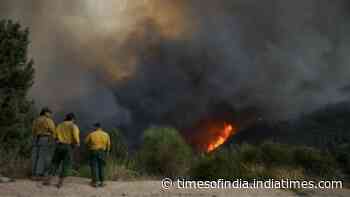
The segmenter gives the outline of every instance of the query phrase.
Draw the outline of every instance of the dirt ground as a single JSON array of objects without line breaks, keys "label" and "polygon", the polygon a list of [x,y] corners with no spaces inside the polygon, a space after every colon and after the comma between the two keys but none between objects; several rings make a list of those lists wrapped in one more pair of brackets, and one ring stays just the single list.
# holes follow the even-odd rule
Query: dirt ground
[{"label": "dirt ground", "polygon": [[348,189],[320,191],[322,190],[295,193],[291,191],[267,189],[258,189],[254,190],[242,189],[218,189],[214,190],[178,189],[172,188],[169,190],[161,190],[161,181],[146,181],[124,182],[108,182],[106,187],[97,189],[89,186],[89,180],[80,178],[69,178],[61,189],[57,189],[54,185],[49,187],[44,186],[39,182],[35,182],[28,180],[18,180],[12,183],[4,183],[0,184],[0,196],[3,197],[120,197],[169,197],[173,196],[186,197],[227,197],[255,197],[259,196],[266,197],[278,197],[313,196],[329,196],[346,197],[350,196],[350,190]]}]

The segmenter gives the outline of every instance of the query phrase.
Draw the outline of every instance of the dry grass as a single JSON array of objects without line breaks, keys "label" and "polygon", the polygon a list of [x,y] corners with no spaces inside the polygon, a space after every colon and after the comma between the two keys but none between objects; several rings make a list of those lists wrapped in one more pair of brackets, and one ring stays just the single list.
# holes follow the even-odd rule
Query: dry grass
[{"label": "dry grass", "polygon": [[0,150],[0,156],[1,154],[0,161],[0,174],[13,178],[25,178],[31,175],[31,160],[28,158],[23,157],[19,155],[16,151],[11,152],[7,152],[1,149]]},{"label": "dry grass", "polygon": [[[118,161],[111,159],[107,159],[107,164],[105,168],[105,173],[106,179],[113,181],[126,181],[139,180],[139,173],[130,168],[126,163]],[[79,168],[79,170],[74,174],[77,176],[88,178],[92,177],[91,176],[90,173],[90,169],[89,165],[84,165]]]},{"label": "dry grass", "polygon": [[122,181],[129,180],[135,180],[139,175],[137,172],[131,169],[125,164],[118,162],[115,160],[110,159],[110,160],[107,161],[106,172],[106,178],[113,181],[122,180]]},{"label": "dry grass", "polygon": [[270,169],[271,173],[274,177],[276,179],[282,179],[299,180],[305,180],[304,168],[290,168],[286,167],[282,168],[283,167],[279,168]]}]

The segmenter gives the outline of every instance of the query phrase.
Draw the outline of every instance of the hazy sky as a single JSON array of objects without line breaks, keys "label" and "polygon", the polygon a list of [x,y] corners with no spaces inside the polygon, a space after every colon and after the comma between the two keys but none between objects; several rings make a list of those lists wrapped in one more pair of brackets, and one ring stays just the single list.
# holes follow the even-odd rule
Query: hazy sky
[{"label": "hazy sky", "polygon": [[149,123],[165,122],[180,125],[189,125],[205,114],[218,103],[226,103],[235,109],[243,111],[247,108],[254,108],[267,119],[277,120],[295,117],[300,114],[312,111],[327,104],[348,100],[350,96],[348,92],[350,71],[349,60],[349,3],[345,0],[332,1],[326,0],[217,0],[144,0],[103,0],[50,1],[44,0],[1,0],[0,5],[0,17],[13,18],[30,27],[32,43],[30,53],[36,63],[36,82],[31,94],[39,106],[50,106],[57,111],[78,111],[81,117],[89,121],[100,119],[117,124],[143,120]]}]

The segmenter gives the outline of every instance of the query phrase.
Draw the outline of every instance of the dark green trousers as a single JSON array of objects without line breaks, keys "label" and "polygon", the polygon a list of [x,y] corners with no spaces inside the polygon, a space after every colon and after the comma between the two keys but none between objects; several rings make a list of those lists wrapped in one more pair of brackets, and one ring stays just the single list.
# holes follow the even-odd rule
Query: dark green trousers
[{"label": "dark green trousers", "polygon": [[52,161],[52,164],[49,173],[50,176],[52,176],[56,175],[57,170],[59,169],[60,165],[62,165],[61,171],[59,175],[60,178],[64,178],[64,177],[68,176],[72,166],[72,145],[66,144],[57,144],[55,150]]},{"label": "dark green trousers", "polygon": [[105,159],[106,155],[105,151],[101,150],[90,150],[90,164],[92,181],[95,182],[99,182],[97,181],[104,182],[105,179],[104,174],[104,169],[106,164]]}]

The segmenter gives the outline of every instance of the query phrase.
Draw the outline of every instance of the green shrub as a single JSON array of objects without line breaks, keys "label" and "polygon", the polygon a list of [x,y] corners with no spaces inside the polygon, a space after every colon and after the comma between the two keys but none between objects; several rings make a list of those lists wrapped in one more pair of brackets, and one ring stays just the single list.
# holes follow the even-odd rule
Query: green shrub
[{"label": "green shrub", "polygon": [[206,155],[202,155],[194,162],[190,172],[190,176],[195,179],[200,180],[214,180],[221,179],[230,180],[243,179],[248,180],[270,178],[264,164],[260,162],[259,151],[258,147],[251,145],[246,144],[236,147],[231,147],[227,149],[217,151]]},{"label": "green shrub", "polygon": [[344,170],[346,173],[350,174],[350,144],[344,144],[340,145],[336,148],[335,153],[336,159],[339,164]]},{"label": "green shrub", "polygon": [[333,156],[326,152],[322,152],[313,148],[303,147],[298,147],[294,152],[294,159],[297,165],[303,167],[306,171],[308,173],[322,177],[325,177],[334,176],[336,169],[337,164]]},{"label": "green shrub", "polygon": [[245,144],[217,151],[212,153],[199,156],[193,163],[190,173],[191,177],[198,180],[237,179],[241,178],[247,180],[259,179],[262,180],[271,178],[276,179],[290,179],[297,180],[304,179],[307,174],[313,177],[334,177],[337,164],[336,164],[334,159],[329,153],[325,153],[311,148],[303,147],[297,147],[289,145],[267,142],[257,146],[255,145]]},{"label": "green shrub", "polygon": [[184,140],[177,130],[172,128],[148,128],[144,133],[143,139],[143,143],[137,157],[138,161],[139,168],[145,172],[150,175],[173,177],[185,175],[185,174],[189,167],[188,167],[193,157],[192,149]]},{"label": "green shrub", "polygon": [[293,147],[289,145],[277,144],[279,143],[266,142],[261,145],[261,154],[262,160],[266,166],[276,166],[291,165],[293,162]]},{"label": "green shrub", "polygon": [[213,154],[202,155],[195,161],[193,166],[190,172],[190,176],[194,179],[201,180],[211,180],[224,179],[228,180],[232,179],[241,178],[242,176],[242,167],[239,155],[237,151],[231,148],[227,150],[222,150],[212,153]]},{"label": "green shrub", "polygon": [[246,163],[260,163],[262,160],[261,156],[261,152],[259,148],[257,146],[249,144],[243,144],[239,146],[239,150],[238,148],[240,154],[241,160],[245,162]]},{"label": "green shrub", "polygon": [[125,138],[120,129],[113,129],[108,133],[110,134],[111,142],[111,152],[110,156],[115,159],[119,160],[123,160],[127,159],[129,153],[128,150],[128,146],[127,146]]}]

